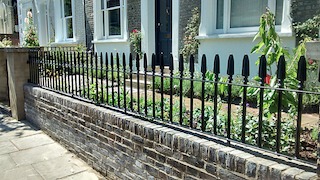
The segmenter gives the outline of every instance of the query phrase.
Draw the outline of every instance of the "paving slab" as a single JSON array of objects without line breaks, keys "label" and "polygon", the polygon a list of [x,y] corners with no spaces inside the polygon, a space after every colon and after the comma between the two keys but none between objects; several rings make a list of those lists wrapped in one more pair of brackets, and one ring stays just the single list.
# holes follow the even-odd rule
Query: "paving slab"
[{"label": "paving slab", "polygon": [[49,144],[55,143],[54,142],[48,135],[42,134],[34,134],[29,136],[16,139],[11,140],[11,141],[17,148],[21,150],[26,149],[27,149],[44,145]]},{"label": "paving slab", "polygon": [[45,179],[50,180],[56,179],[68,176],[84,171],[88,169],[84,162],[83,162],[77,158],[72,154],[66,154],[66,155],[46,161],[34,164],[33,166],[39,174],[41,174]]},{"label": "paving slab", "polygon": [[0,144],[0,155],[5,154],[11,153],[13,152],[17,152],[18,150],[19,149],[15,146],[14,145],[12,142],[8,141],[1,141]]},{"label": "paving slab", "polygon": [[105,178],[99,177],[93,172],[89,170],[88,170],[86,171],[85,171],[69,176],[62,178],[59,179],[62,180],[101,180]]},{"label": "paving slab", "polygon": [[59,157],[67,153],[68,151],[62,147],[62,146],[57,143],[52,143],[54,144],[50,144],[37,147],[29,149],[23,150],[16,152],[10,154],[10,155],[15,162],[16,162],[18,166],[32,164],[48,160],[58,157]]},{"label": "paving slab", "polygon": [[6,155],[0,155],[0,168],[1,172],[3,172],[10,169],[14,169],[16,166],[16,164],[10,156],[9,154],[4,154]]},{"label": "paving slab", "polygon": [[40,130],[32,126],[29,122],[16,120],[3,113],[0,103],[0,180],[47,180],[63,178],[64,179],[80,179],[89,180],[104,179],[100,174],[95,171],[83,161],[71,153]]},{"label": "paving slab", "polygon": [[43,180],[43,179],[35,169],[30,165],[26,166],[23,166],[19,167],[9,170],[5,171],[1,171],[0,174],[1,180]]}]

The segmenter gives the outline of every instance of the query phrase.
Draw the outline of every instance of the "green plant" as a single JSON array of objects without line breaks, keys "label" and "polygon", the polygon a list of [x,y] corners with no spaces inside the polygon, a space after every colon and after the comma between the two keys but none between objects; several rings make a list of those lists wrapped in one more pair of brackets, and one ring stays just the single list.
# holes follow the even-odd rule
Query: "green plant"
[{"label": "green plant", "polygon": [[142,36],[141,31],[140,31],[136,29],[134,29],[130,34],[130,43],[131,43],[133,47],[133,51],[139,55],[139,57],[142,57],[143,53],[141,48],[141,44]]},{"label": "green plant", "polygon": [[310,39],[314,39],[319,37],[320,18],[320,14],[319,14],[311,18],[304,22],[303,23],[299,22],[295,24],[294,23],[294,28],[296,32],[296,36],[300,39],[303,40],[307,38]]},{"label": "green plant", "polygon": [[27,12],[27,16],[26,20],[25,18],[26,28],[24,32],[24,39],[23,46],[28,47],[34,47],[39,46],[39,44],[36,29],[33,22],[32,12],[30,11]]},{"label": "green plant", "polygon": [[190,19],[188,21],[187,25],[184,30],[185,30],[185,34],[183,40],[183,46],[180,52],[184,57],[186,60],[190,55],[194,54],[197,54],[198,52],[198,47],[200,43],[198,39],[196,39],[196,37],[198,34],[200,22],[200,12],[198,7],[197,7],[192,10],[192,15]]},{"label": "green plant", "polygon": [[8,47],[12,46],[12,40],[11,42],[10,38],[8,38],[5,36],[0,42],[0,47]]}]

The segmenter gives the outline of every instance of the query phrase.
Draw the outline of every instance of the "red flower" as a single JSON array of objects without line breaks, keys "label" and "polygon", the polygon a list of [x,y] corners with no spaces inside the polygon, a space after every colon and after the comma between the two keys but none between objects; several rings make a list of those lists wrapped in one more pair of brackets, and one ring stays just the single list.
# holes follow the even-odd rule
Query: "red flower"
[{"label": "red flower", "polygon": [[314,62],[310,57],[308,60],[309,65],[312,65]]},{"label": "red flower", "polygon": [[133,29],[132,32],[134,33],[138,33],[138,30],[137,29]]},{"label": "red flower", "polygon": [[267,74],[265,78],[265,83],[269,85],[271,80],[271,75]]}]

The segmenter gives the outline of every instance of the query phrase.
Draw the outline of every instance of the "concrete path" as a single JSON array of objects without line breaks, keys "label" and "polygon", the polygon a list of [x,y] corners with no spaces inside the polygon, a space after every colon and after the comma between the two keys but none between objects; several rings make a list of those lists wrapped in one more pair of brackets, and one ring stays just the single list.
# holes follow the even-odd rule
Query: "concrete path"
[{"label": "concrete path", "polygon": [[23,121],[19,121],[7,116],[0,107],[0,180],[51,180],[55,179],[72,180],[70,179],[79,180],[93,180],[104,179],[96,172],[80,159],[73,154],[69,152],[63,147],[57,143],[41,131],[33,127],[27,122]]}]

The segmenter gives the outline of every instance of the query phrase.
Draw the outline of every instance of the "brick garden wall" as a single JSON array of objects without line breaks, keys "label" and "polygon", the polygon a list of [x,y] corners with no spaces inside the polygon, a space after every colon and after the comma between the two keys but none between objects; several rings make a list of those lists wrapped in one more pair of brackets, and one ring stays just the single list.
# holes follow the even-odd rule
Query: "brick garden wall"
[{"label": "brick garden wall", "polygon": [[[318,179],[315,173],[307,172],[298,168],[307,167],[305,164],[298,164],[293,161],[285,160],[287,165],[277,162],[280,158],[273,157],[276,160],[268,160],[240,150],[222,145],[208,139],[200,138],[194,135],[142,120],[84,102],[27,84],[24,88],[25,96],[25,105],[27,120],[39,127],[49,135],[75,153],[102,174],[112,179],[151,179],[155,178],[162,179],[177,179],[181,178],[190,179],[270,179]],[[262,157],[272,157],[272,156],[264,152]],[[288,166],[293,163],[297,168]],[[316,168],[312,166],[308,169]],[[210,136],[203,135],[205,138]]]}]

